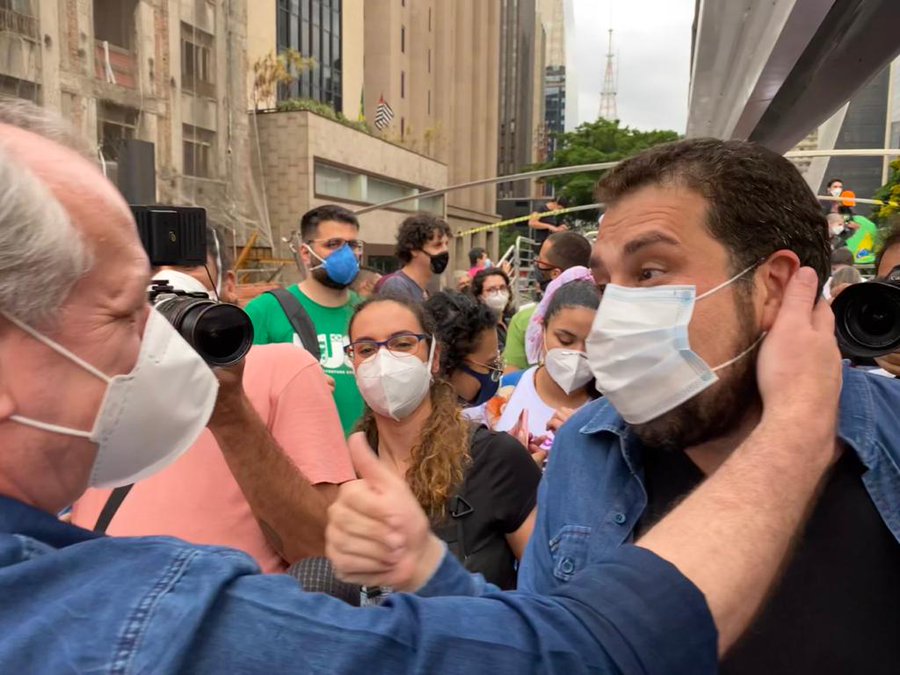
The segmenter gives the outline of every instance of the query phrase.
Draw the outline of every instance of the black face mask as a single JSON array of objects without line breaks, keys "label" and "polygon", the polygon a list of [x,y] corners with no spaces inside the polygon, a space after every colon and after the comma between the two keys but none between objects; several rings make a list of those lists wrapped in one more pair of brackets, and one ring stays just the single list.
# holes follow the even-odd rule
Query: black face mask
[{"label": "black face mask", "polygon": [[449,252],[446,252],[434,255],[428,254],[430,259],[430,265],[431,269],[434,274],[443,274],[449,263]]},{"label": "black face mask", "polygon": [[311,272],[312,278],[322,285],[335,290],[344,290],[351,284],[343,284],[336,282],[330,278],[325,269],[321,268],[317,268]]},{"label": "black face mask", "polygon": [[541,291],[546,291],[547,288],[551,280],[549,277],[545,276],[545,274],[539,267],[535,266],[532,270],[532,278],[537,282],[539,286]]}]

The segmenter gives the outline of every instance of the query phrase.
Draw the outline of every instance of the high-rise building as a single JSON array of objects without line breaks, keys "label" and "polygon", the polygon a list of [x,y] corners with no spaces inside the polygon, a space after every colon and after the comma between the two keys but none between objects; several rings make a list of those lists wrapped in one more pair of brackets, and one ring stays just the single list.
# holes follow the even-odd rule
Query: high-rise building
[{"label": "high-rise building", "polygon": [[564,133],[566,126],[566,54],[565,31],[565,9],[563,0],[539,0],[539,14],[545,29],[546,41],[544,85],[544,123],[542,131],[543,145],[540,149],[539,160],[544,161],[551,159],[555,153],[557,141],[554,134]]},{"label": "high-rise building", "polygon": [[[248,41],[251,62],[289,46],[316,60],[315,66],[280,94],[282,102],[288,97],[311,98],[328,104],[352,122],[364,118],[371,130],[342,147],[311,135],[333,129],[334,136],[344,138],[350,132],[308,118],[308,113],[292,113],[290,138],[301,144],[299,166],[279,144],[275,126],[288,124],[288,116],[259,115],[261,144],[277,153],[264,159],[270,209],[277,209],[272,229],[288,228],[304,210],[321,201],[343,201],[355,208],[432,188],[493,176],[497,168],[499,0],[289,0],[256,1],[249,15]],[[455,231],[495,221],[495,187],[489,186],[448,193],[445,197],[417,199],[362,216],[367,253],[385,261],[391,251],[397,224],[412,210],[427,210],[444,215]],[[493,232],[457,240],[451,255],[462,262],[469,247],[476,244],[496,249]],[[380,101],[390,107],[393,115],[386,129],[374,130],[373,124]],[[327,10],[330,45],[327,55],[323,49]],[[301,176],[291,184],[288,161]],[[284,199],[272,199],[272,190],[280,191]]]},{"label": "high-rise building", "polygon": [[[544,116],[543,82],[544,78],[544,27],[538,15],[535,0],[501,0],[500,56],[499,140],[497,175],[513,174],[524,170],[537,160],[540,149],[536,139],[540,137]],[[498,184],[498,197],[502,199],[530,197],[534,191],[532,180]]]},{"label": "high-rise building", "polygon": [[146,198],[164,203],[193,204],[206,207],[211,218],[230,229],[240,245],[252,231],[259,230],[263,243],[270,237],[254,204],[248,170],[249,156],[244,39],[246,23],[246,3],[242,0],[228,2],[168,2],[161,0],[62,0],[55,2],[31,0],[0,1],[0,92],[26,98],[61,112],[96,149],[98,160],[111,178],[129,186]]}]

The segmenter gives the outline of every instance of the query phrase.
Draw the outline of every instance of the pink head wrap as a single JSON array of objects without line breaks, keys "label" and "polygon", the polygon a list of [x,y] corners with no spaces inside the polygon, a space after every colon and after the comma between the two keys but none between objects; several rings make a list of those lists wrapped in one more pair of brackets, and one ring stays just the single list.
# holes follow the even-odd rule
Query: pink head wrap
[{"label": "pink head wrap", "polygon": [[525,341],[526,354],[529,364],[536,364],[541,361],[543,346],[543,319],[551,301],[557,290],[564,285],[573,281],[582,280],[594,281],[590,271],[585,266],[575,266],[564,271],[549,284],[540,303],[531,318],[526,332]]}]

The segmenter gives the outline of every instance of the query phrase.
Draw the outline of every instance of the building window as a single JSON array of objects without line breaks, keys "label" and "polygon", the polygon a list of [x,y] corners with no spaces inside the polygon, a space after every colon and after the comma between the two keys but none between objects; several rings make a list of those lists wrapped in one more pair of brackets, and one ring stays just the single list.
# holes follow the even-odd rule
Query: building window
[{"label": "building window", "polygon": [[405,96],[405,71],[401,71],[401,78],[400,82],[401,94],[401,99],[406,97]]},{"label": "building window", "polygon": [[311,69],[303,72],[297,81],[288,86],[280,85],[278,89],[278,99],[306,98],[328,103],[338,112],[342,112],[342,0],[278,0],[277,11],[277,50],[296,49],[302,56],[314,58],[315,66]]},{"label": "building window", "polygon": [[37,18],[34,14],[31,0],[0,0],[0,33],[5,32],[13,33],[37,41],[39,37]]},{"label": "building window", "polygon": [[139,119],[139,111],[134,109],[120,106],[102,100],[98,105],[97,121],[98,125],[98,137],[100,149],[105,160],[110,161],[118,161],[120,146],[122,141],[136,138]]},{"label": "building window", "polygon": [[428,73],[431,74],[432,70],[432,55],[430,47],[427,51],[427,61]]},{"label": "building window", "polygon": [[429,7],[428,12],[428,31],[431,32],[432,30],[432,9],[433,8]]},{"label": "building window", "polygon": [[405,118],[401,117],[400,124],[400,133],[401,141],[404,137],[405,135]]},{"label": "building window", "polygon": [[212,167],[215,136],[214,132],[189,125],[183,125],[183,175],[206,178],[213,177]]},{"label": "building window", "polygon": [[183,90],[199,95],[214,98],[215,94],[214,75],[214,40],[213,36],[182,21],[181,28],[181,40],[182,74],[181,81]]},{"label": "building window", "polygon": [[104,41],[128,51],[132,49],[134,38],[134,15],[138,0],[93,0],[94,37],[98,41]]},{"label": "building window", "polygon": [[366,204],[375,204],[399,198],[410,197],[407,201],[393,205],[392,209],[411,212],[423,210],[443,217],[444,203],[443,195],[417,199],[418,194],[429,191],[425,188],[419,188],[387,179],[333,166],[316,160],[314,166],[315,197],[319,198],[351,201]]},{"label": "building window", "polygon": [[406,33],[405,30],[405,26],[401,26],[401,53],[405,53],[405,41],[406,43],[405,37]]},{"label": "building window", "polygon": [[427,114],[430,115],[432,114],[431,103],[431,90],[428,90],[427,95]]},{"label": "building window", "polygon": [[[0,75],[0,94],[28,100],[39,104],[40,88],[36,83],[7,76]],[[2,16],[2,10],[0,10],[0,16]]]}]

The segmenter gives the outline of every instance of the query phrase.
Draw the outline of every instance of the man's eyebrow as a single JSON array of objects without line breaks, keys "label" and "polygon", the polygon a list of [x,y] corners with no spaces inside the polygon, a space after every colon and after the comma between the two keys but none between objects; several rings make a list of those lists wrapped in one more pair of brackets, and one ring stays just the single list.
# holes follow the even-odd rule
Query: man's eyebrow
[{"label": "man's eyebrow", "polygon": [[623,251],[624,255],[629,256],[633,255],[645,247],[657,244],[664,244],[677,247],[681,244],[674,238],[661,232],[651,232],[629,242],[625,245]]}]

